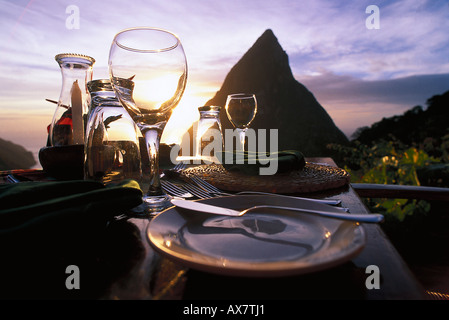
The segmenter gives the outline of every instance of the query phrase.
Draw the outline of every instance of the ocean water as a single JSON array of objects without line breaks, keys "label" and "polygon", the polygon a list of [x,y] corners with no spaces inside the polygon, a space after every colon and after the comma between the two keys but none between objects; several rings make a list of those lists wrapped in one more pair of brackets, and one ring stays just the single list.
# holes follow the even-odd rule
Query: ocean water
[{"label": "ocean water", "polygon": [[34,158],[36,160],[36,164],[30,169],[42,169],[42,167],[39,161],[39,151],[41,147],[35,147],[30,150],[33,154]]}]

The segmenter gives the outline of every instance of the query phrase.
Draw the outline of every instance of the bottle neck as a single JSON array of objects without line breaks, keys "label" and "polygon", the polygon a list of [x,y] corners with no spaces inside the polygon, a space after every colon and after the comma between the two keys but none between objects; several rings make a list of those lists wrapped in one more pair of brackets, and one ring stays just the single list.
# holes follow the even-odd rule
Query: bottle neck
[{"label": "bottle neck", "polygon": [[60,65],[63,81],[63,86],[70,89],[75,81],[77,81],[79,86],[83,91],[87,91],[87,83],[92,80],[92,67],[87,65],[79,64],[68,63],[64,63]]}]

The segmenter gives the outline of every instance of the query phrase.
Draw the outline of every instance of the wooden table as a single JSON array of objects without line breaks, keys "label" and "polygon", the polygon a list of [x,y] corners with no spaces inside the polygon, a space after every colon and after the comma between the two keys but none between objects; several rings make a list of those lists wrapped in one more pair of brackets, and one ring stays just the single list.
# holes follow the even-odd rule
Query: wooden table
[{"label": "wooden table", "polygon": [[[14,265],[27,265],[22,268],[11,267],[9,279],[15,279],[14,292],[7,286],[0,286],[1,297],[114,299],[147,299],[152,300],[179,299],[183,300],[198,299],[242,299],[246,300],[265,299],[425,299],[424,291],[396,250],[378,225],[363,224],[367,236],[365,248],[358,256],[344,264],[330,269],[300,276],[261,279],[224,276],[215,275],[189,269],[157,254],[147,240],[146,231],[150,219],[133,218],[126,221],[116,222],[100,237],[89,238],[81,236],[69,243],[55,239],[54,248],[20,248],[21,254],[17,255],[20,262],[8,260]],[[350,185],[341,189],[306,195],[321,198],[337,198],[342,200],[342,205],[349,208],[351,212],[368,213],[367,209]],[[75,265],[79,267],[80,277],[80,289],[67,290],[65,283],[71,274],[65,270],[68,265]],[[366,282],[371,273],[367,266],[376,266],[380,272],[380,289],[367,289]],[[308,160],[335,165],[331,158],[317,158]]]}]

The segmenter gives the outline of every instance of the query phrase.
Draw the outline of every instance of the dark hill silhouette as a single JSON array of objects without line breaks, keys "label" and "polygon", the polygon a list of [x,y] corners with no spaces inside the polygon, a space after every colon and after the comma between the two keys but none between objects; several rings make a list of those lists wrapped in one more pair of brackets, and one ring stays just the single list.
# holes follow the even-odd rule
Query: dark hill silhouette
[{"label": "dark hill silhouette", "polygon": [[222,106],[221,121],[223,129],[233,129],[232,125],[227,118],[224,108],[226,100],[228,94],[245,92],[250,93],[255,93],[258,101],[258,112],[250,127],[254,129],[279,129],[279,150],[294,149],[302,151],[306,156],[325,156],[331,153],[326,147],[329,143],[347,144],[349,139],[338,129],[331,118],[307,88],[294,79],[289,63],[288,56],[282,48],[272,31],[267,29],[231,70],[226,77],[222,86],[212,99],[208,101],[207,105]]},{"label": "dark hill silhouette", "polygon": [[380,121],[373,124],[369,127],[359,128],[354,135],[354,140],[357,140],[366,145],[373,145],[382,140],[388,141],[392,139],[398,140],[408,146],[419,145],[425,142],[432,143],[436,146],[440,145],[442,141],[442,137],[449,134],[449,90],[441,95],[436,95],[427,100],[427,109],[420,106],[416,106],[402,114],[387,118],[384,118]]},{"label": "dark hill silhouette", "polygon": [[34,158],[32,153],[21,146],[0,138],[0,170],[24,169],[28,169],[36,164],[36,160]]}]

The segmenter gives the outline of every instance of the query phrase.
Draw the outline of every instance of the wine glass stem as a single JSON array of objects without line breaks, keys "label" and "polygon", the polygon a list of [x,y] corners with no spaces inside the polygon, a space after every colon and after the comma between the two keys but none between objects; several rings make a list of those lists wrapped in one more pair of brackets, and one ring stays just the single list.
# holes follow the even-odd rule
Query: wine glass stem
[{"label": "wine glass stem", "polygon": [[159,147],[162,131],[158,128],[146,128],[142,133],[144,134],[149,160],[149,165],[150,169],[149,176],[149,186],[147,196],[158,196],[164,194],[161,188],[159,170]]},{"label": "wine glass stem", "polygon": [[245,141],[246,133],[246,129],[247,128],[243,129],[238,128],[237,130],[239,134],[240,143],[241,151],[245,152]]}]

